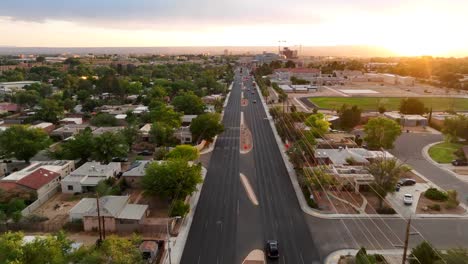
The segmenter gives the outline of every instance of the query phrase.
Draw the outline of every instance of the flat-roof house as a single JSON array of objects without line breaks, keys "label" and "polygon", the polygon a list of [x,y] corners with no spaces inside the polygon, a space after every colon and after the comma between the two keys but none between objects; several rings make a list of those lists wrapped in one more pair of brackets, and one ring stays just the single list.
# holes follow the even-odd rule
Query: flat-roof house
[{"label": "flat-roof house", "polygon": [[77,169],[71,173],[61,181],[61,187],[63,193],[76,193],[89,192],[94,191],[94,189],[100,181],[108,179],[117,175],[121,170],[121,163],[117,162],[112,162],[108,164],[102,164],[98,162],[87,162]]},{"label": "flat-roof house", "polygon": [[31,127],[36,128],[42,129],[42,130],[48,134],[49,134],[54,130],[55,126],[53,123],[47,122],[43,122],[36,124],[31,126]]},{"label": "flat-roof house", "polygon": [[58,122],[61,124],[72,124],[79,125],[83,124],[83,119],[80,117],[67,117],[62,119]]},{"label": "flat-roof house", "polygon": [[[122,231],[138,231],[139,225],[143,223],[147,215],[148,205],[134,204],[129,204],[129,196],[104,196],[99,199],[99,214],[104,220],[105,231],[111,232]],[[84,231],[94,231],[98,230],[98,224],[97,199],[93,198],[83,198],[80,202],[73,207],[69,212],[70,221],[79,220],[83,220]]]},{"label": "flat-roof house", "polygon": [[64,139],[68,138],[77,134],[88,127],[92,130],[94,130],[97,128],[86,124],[68,124],[63,126],[52,131],[51,135],[57,136],[63,139]]},{"label": "flat-roof house", "polygon": [[20,179],[15,183],[20,187],[28,189],[36,193],[39,198],[44,196],[50,191],[55,188],[59,187],[61,177],[60,174],[43,168],[39,168],[28,175]]},{"label": "flat-roof house", "polygon": [[99,127],[92,131],[93,135],[100,135],[105,133],[108,132],[116,133],[120,131],[125,128],[122,126],[118,126],[114,127]]},{"label": "flat-roof house", "polygon": [[365,165],[376,159],[385,157],[388,158],[393,158],[393,155],[385,151],[372,151],[362,148],[346,148],[340,147],[336,149],[316,149],[315,153],[315,157],[320,165],[328,165],[332,164],[336,166],[347,165]]},{"label": "flat-roof house", "polygon": [[131,164],[130,165],[127,171],[123,172],[122,176],[125,180],[127,184],[131,186],[132,188],[136,188],[140,187],[140,183],[143,176],[145,176],[146,169],[152,162],[156,162],[160,163],[163,161],[161,161],[160,161],[138,160],[140,161],[135,161]]},{"label": "flat-roof house", "polygon": [[420,126],[427,126],[428,122],[427,118],[420,115],[408,115],[402,114],[395,112],[385,112],[384,115],[385,116],[398,122],[399,122],[400,125],[409,127]]}]

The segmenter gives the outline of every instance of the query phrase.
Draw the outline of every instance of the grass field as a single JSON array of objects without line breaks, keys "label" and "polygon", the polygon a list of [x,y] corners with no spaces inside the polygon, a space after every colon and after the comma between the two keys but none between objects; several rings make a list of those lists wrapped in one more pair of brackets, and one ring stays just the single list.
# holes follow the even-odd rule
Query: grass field
[{"label": "grass field", "polygon": [[429,148],[428,152],[431,158],[435,161],[439,163],[449,163],[453,160],[458,158],[457,157],[454,153],[461,147],[462,147],[462,144],[454,143],[447,143],[443,142],[435,145],[430,148]]},{"label": "grass field", "polygon": [[[339,109],[344,103],[351,106],[356,105],[365,111],[377,111],[378,107],[381,105],[385,107],[387,111],[399,110],[400,103],[403,98],[397,97],[313,97],[308,99],[320,108],[325,109]],[[424,102],[425,106],[429,108],[432,107],[434,111],[444,111],[448,110],[461,111],[468,111],[468,99],[464,98],[452,98],[430,97],[421,97],[420,100]]]}]

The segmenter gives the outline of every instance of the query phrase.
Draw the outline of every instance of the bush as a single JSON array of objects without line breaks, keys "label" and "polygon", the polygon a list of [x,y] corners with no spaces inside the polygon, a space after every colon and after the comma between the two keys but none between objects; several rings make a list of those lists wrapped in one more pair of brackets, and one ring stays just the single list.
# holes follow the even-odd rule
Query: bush
[{"label": "bush", "polygon": [[448,197],[447,193],[439,190],[435,188],[430,188],[424,192],[424,196],[429,199],[431,200],[440,201],[445,201],[449,198]]},{"label": "bush", "polygon": [[393,208],[389,207],[382,207],[384,208],[379,208],[376,210],[378,214],[396,214],[396,212]]},{"label": "bush", "polygon": [[456,208],[459,204],[459,200],[458,202],[457,196],[458,194],[456,190],[448,190],[447,193],[448,198],[446,206],[447,209],[451,209]]},{"label": "bush", "polygon": [[182,200],[175,200],[172,205],[172,208],[170,212],[170,216],[173,217],[178,216],[185,217],[185,215],[189,212],[190,208],[190,205],[186,203]]},{"label": "bush", "polygon": [[439,211],[441,210],[441,206],[438,204],[431,204],[433,205],[429,205],[428,208],[435,211]]}]

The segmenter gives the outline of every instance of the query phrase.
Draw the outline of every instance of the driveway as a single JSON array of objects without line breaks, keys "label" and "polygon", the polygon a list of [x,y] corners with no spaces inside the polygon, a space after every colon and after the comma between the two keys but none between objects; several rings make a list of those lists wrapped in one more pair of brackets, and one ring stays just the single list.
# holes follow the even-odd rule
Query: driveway
[{"label": "driveway", "polygon": [[465,202],[468,195],[468,183],[460,180],[453,175],[428,161],[422,156],[422,150],[426,145],[443,140],[443,136],[441,135],[420,133],[403,133],[397,140],[395,143],[395,148],[390,151],[394,156],[412,166],[413,168],[435,184],[446,190],[451,189],[457,190],[461,201]]},{"label": "driveway", "polygon": [[[426,183],[417,183],[412,186],[402,186],[399,191],[388,195],[386,199],[392,206],[397,212],[397,213],[406,218],[408,218],[416,213],[417,206],[421,193],[431,187]],[[412,205],[403,205],[403,198],[405,194],[411,194],[413,197],[413,201]]]}]

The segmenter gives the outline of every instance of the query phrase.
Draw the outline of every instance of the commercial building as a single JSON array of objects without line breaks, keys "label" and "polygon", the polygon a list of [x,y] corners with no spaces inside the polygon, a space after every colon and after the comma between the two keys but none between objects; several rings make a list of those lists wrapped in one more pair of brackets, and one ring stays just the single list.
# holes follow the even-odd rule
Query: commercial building
[{"label": "commercial building", "polygon": [[427,126],[428,122],[427,118],[420,115],[408,115],[402,114],[395,112],[385,112],[384,115],[389,118],[398,122],[400,125],[405,126],[411,127],[420,126]]},{"label": "commercial building", "polygon": [[317,77],[321,77],[321,72],[319,69],[307,68],[282,68],[278,69],[275,69],[273,73],[273,77],[278,80],[290,80],[291,77],[295,77],[299,79],[307,80],[311,80]]},{"label": "commercial building", "polygon": [[289,93],[305,93],[316,92],[318,91],[318,87],[317,86],[307,85],[279,85],[279,86],[284,92]]}]

